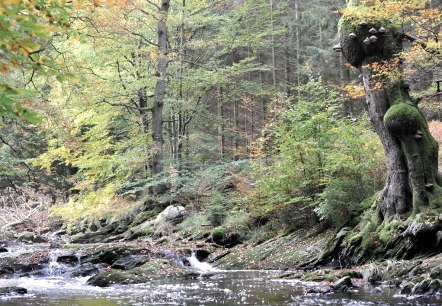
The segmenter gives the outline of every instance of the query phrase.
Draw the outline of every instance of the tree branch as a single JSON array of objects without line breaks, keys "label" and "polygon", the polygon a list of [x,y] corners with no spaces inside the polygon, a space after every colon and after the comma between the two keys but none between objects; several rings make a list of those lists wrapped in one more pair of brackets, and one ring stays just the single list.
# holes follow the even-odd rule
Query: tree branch
[{"label": "tree branch", "polygon": [[428,44],[424,41],[412,35],[405,33],[403,33],[403,37],[409,41],[418,43],[424,50],[430,53],[435,55],[439,55],[441,54],[440,52],[436,50],[428,49]]}]

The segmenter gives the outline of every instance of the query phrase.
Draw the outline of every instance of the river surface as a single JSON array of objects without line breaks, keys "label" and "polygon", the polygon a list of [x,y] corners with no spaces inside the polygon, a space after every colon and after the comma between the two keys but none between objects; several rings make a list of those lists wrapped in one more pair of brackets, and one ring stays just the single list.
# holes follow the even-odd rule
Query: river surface
[{"label": "river surface", "polygon": [[[51,261],[45,273],[39,276],[0,279],[0,287],[18,286],[28,289],[27,295],[16,295],[0,297],[0,305],[82,305],[87,306],[128,305],[301,305],[414,305],[419,306],[442,305],[442,297],[434,297],[430,299],[417,299],[411,300],[404,297],[395,296],[397,289],[391,289],[386,286],[381,286],[383,292],[376,294],[372,293],[373,288],[369,286],[363,286],[350,292],[325,295],[305,294],[305,290],[316,285],[312,283],[304,283],[294,280],[282,280],[271,278],[281,273],[280,271],[229,271],[215,270],[206,264],[189,257],[194,268],[205,271],[199,278],[189,279],[167,279],[151,281],[147,283],[135,285],[122,285],[103,288],[86,285],[88,277],[80,278],[73,278],[65,276],[68,268]],[[20,254],[25,251],[17,250],[15,254]]]},{"label": "river surface", "polygon": [[28,289],[28,294],[21,296],[12,296],[0,298],[0,305],[90,305],[96,306],[119,305],[442,305],[442,298],[408,300],[402,297],[393,297],[396,290],[391,290],[385,287],[382,294],[371,294],[372,287],[362,287],[353,292],[325,295],[318,295],[304,294],[307,284],[294,281],[271,280],[267,277],[277,274],[277,271],[221,271],[207,276],[203,276],[197,279],[167,279],[136,285],[115,286],[108,288],[102,288],[85,285],[86,278],[66,278],[59,276],[49,277],[28,277],[13,279],[0,280],[0,286],[20,286]]}]

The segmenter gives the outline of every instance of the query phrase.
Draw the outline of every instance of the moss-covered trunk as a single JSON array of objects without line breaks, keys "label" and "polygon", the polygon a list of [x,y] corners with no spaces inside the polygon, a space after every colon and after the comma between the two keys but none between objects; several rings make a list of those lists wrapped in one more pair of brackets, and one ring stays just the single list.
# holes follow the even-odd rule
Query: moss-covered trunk
[{"label": "moss-covered trunk", "polygon": [[[350,64],[361,69],[366,96],[366,101],[370,120],[383,145],[387,160],[387,177],[385,186],[376,199],[375,208],[365,212],[358,220],[358,224],[353,228],[342,229],[328,245],[322,255],[313,265],[323,264],[335,260],[345,264],[356,264],[375,257],[392,258],[410,258],[418,254],[437,252],[442,251],[442,180],[438,173],[438,145],[430,133],[426,119],[417,106],[418,101],[410,98],[409,87],[402,80],[402,62],[398,55],[402,50],[402,42],[405,37],[400,26],[391,22],[390,18],[381,20],[368,4],[360,4],[360,1],[354,0],[349,2],[352,9],[345,13],[339,22],[340,44],[334,47],[336,51],[341,51]],[[368,14],[353,13],[355,7]]]},{"label": "moss-covered trunk", "polygon": [[402,149],[400,140],[392,135],[384,126],[383,118],[390,106],[389,96],[386,90],[381,90],[373,89],[373,74],[370,68],[364,68],[362,72],[367,103],[370,120],[376,132],[379,136],[383,145],[387,161],[387,175],[386,184],[379,198],[377,205],[382,216],[386,217],[397,214],[401,215],[411,211],[411,192],[408,182],[408,171],[404,153]]},{"label": "moss-covered trunk", "polygon": [[377,202],[378,209],[383,219],[393,216],[407,216],[411,213],[417,214],[425,207],[429,206],[432,199],[437,200],[434,195],[438,194],[440,181],[438,179],[438,145],[430,133],[426,119],[417,107],[414,100],[408,95],[408,88],[399,81],[395,84],[385,85],[379,89],[380,79],[373,76],[373,71],[368,64],[362,68],[362,72],[370,119],[375,130],[381,139],[387,159],[387,178],[385,187]]},{"label": "moss-covered trunk", "polygon": [[[386,153],[388,170],[386,185],[376,204],[382,220],[393,216],[407,217],[412,213],[416,214],[431,204],[440,205],[438,197],[441,182],[438,176],[438,144],[430,134],[427,122],[417,106],[417,102],[410,97],[407,86],[401,80],[401,61],[398,57],[398,53],[402,50],[402,42],[405,37],[400,27],[387,20],[376,20],[372,15],[369,22],[357,18],[350,13],[342,17],[339,24],[340,38],[340,45],[337,50],[341,50],[351,65],[361,69],[369,112],[369,116],[375,130],[380,137]],[[360,1],[352,1],[349,5],[353,7],[358,7]]]}]

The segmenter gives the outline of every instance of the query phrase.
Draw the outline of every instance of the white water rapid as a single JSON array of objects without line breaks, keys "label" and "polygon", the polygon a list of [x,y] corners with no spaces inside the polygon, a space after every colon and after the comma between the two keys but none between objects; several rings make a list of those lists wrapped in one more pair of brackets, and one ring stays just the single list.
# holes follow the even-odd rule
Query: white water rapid
[{"label": "white water rapid", "polygon": [[219,270],[213,267],[208,263],[204,262],[200,262],[195,255],[195,254],[196,253],[192,252],[190,257],[187,257],[187,259],[192,267],[192,268],[198,272],[202,273],[215,272]]}]

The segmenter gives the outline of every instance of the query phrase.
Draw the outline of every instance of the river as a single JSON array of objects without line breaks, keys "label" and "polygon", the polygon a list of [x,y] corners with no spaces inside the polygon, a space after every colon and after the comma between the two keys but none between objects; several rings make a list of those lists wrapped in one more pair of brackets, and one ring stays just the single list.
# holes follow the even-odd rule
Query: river
[{"label": "river", "polygon": [[122,305],[302,305],[430,305],[442,305],[442,300],[439,296],[428,299],[407,299],[403,297],[395,296],[397,289],[391,289],[387,286],[382,286],[379,294],[372,293],[373,288],[369,286],[362,286],[350,292],[319,295],[304,293],[314,284],[301,282],[294,280],[280,280],[273,277],[281,273],[280,271],[230,271],[216,270],[192,257],[190,261],[196,270],[205,270],[198,278],[187,278],[154,280],[147,283],[134,285],[121,285],[103,288],[86,285],[88,277],[74,278],[65,276],[67,267],[50,262],[45,272],[38,275],[0,279],[0,287],[18,286],[26,288],[29,292],[24,295],[13,295],[0,297],[0,305],[89,305],[93,306]]}]

